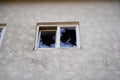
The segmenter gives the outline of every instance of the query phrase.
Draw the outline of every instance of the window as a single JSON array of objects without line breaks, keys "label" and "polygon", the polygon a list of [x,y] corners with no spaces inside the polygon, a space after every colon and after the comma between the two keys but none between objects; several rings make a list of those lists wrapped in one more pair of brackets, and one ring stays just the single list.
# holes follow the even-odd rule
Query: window
[{"label": "window", "polygon": [[60,47],[76,47],[77,46],[76,43],[76,27],[66,27],[68,28],[64,27],[61,27],[60,30]]},{"label": "window", "polygon": [[43,27],[45,28],[40,27],[39,29],[39,33],[38,36],[39,34],[38,44],[39,46],[37,47],[42,48],[55,48],[55,45],[56,41],[55,43],[56,37],[56,29],[57,31],[56,27],[49,27],[51,28],[47,27]]},{"label": "window", "polygon": [[3,36],[5,29],[6,24],[0,24],[0,47],[1,47]]},{"label": "window", "polygon": [[45,23],[38,23],[37,26],[36,36],[35,45],[35,49],[44,48],[80,48],[80,41],[79,26],[79,22],[47,22]]}]

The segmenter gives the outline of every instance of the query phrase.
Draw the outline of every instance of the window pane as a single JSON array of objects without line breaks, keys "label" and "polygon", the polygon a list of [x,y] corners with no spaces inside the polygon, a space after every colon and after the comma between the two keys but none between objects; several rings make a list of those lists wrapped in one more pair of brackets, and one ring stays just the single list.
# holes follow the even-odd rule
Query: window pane
[{"label": "window pane", "polygon": [[0,28],[0,39],[1,37],[3,28]]},{"label": "window pane", "polygon": [[64,47],[62,48],[69,47],[67,48],[72,47],[76,47],[76,28],[74,27],[61,27],[60,32],[61,32],[60,35],[61,33],[60,38],[60,47]]},{"label": "window pane", "polygon": [[56,35],[56,31],[41,31],[40,39],[39,48],[55,48],[55,43]]}]

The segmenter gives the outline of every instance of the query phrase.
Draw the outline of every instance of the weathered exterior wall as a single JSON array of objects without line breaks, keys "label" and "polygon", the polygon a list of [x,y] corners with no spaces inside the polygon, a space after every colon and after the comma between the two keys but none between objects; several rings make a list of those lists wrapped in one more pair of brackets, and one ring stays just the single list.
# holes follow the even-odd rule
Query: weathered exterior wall
[{"label": "weathered exterior wall", "polygon": [[[100,1],[96,2],[83,1],[81,2],[0,2],[0,23],[7,23],[6,29],[3,41],[2,46],[0,49],[0,80],[120,80],[120,2],[116,1],[112,2],[105,1],[101,2]],[[42,49],[38,51],[33,51],[35,33],[36,25],[37,22],[44,22],[47,21],[79,21],[80,23],[80,32],[82,48],[80,49]]]}]

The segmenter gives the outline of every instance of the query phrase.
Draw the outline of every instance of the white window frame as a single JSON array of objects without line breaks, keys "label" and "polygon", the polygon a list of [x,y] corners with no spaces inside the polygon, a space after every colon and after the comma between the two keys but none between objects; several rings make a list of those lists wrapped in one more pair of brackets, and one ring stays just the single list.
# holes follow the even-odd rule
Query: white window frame
[{"label": "white window frame", "polygon": [[0,41],[0,49],[2,44],[2,43],[5,30],[5,26],[1,26],[0,24],[0,28],[2,28],[3,29],[1,34]]},{"label": "white window frame", "polygon": [[[54,24],[44,24],[46,25],[42,24],[43,25],[38,24],[36,30],[35,44],[34,47],[35,51],[37,49],[53,49],[57,48],[55,49],[59,48],[63,48],[61,47],[60,46],[60,28],[63,27],[76,27],[76,47],[64,47],[67,48],[80,48],[81,47],[80,40],[80,29],[79,24],[74,23],[76,24],[69,24],[69,22],[66,22],[66,24],[62,24],[62,21],[61,24],[57,24],[57,22]],[[51,27],[56,26],[57,27],[56,34],[55,48],[39,48],[39,45],[40,33],[38,33],[42,31],[39,31],[39,28],[42,27],[49,27],[47,26]],[[51,23],[52,23],[52,22],[51,21]],[[67,23],[68,23],[68,24],[67,25]],[[48,30],[49,30],[49,29],[48,28]]]}]

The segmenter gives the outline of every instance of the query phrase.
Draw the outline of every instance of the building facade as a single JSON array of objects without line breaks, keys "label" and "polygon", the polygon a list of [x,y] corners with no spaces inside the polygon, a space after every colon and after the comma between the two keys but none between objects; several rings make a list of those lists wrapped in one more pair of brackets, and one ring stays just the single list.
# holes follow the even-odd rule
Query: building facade
[{"label": "building facade", "polygon": [[[2,32],[3,26],[5,29],[2,36],[1,40],[0,57],[0,80],[119,80],[120,78],[120,1],[99,1],[101,0],[95,1],[89,1],[91,0],[85,1],[4,1],[4,0],[0,2],[0,32]],[[80,47],[76,48],[60,48],[62,47],[54,48],[34,49],[35,45],[37,29],[36,28],[38,27],[37,23],[52,22],[79,22],[79,29]]]}]

